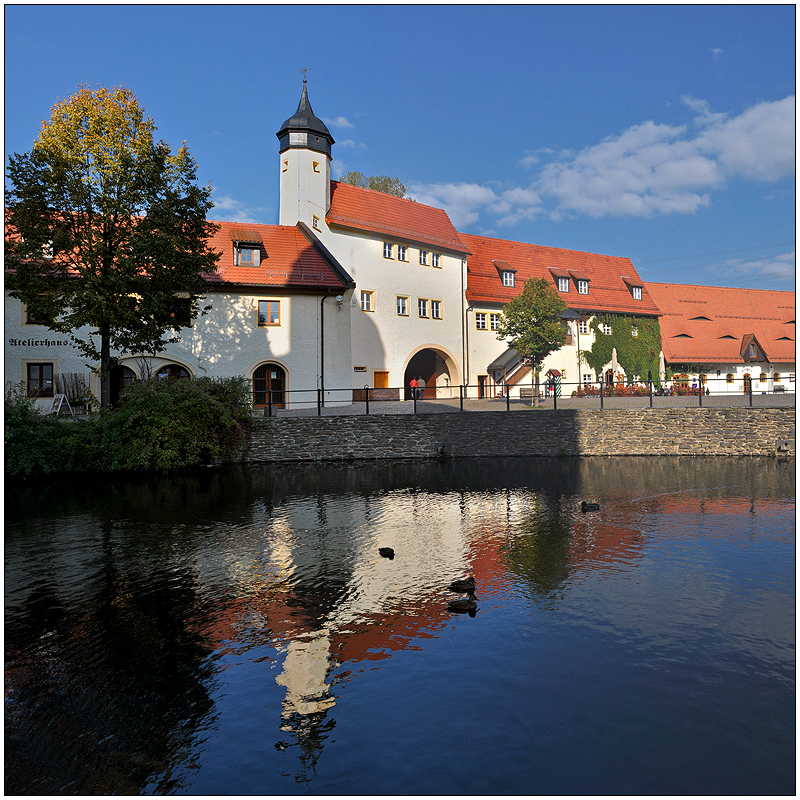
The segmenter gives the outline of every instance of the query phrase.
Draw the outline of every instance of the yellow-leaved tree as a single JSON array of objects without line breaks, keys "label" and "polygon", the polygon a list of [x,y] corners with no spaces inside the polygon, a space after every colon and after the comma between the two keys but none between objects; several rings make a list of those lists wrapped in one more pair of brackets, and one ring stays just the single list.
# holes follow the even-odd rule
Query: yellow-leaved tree
[{"label": "yellow-leaved tree", "polygon": [[210,187],[197,186],[197,166],[184,143],[174,153],[168,143],[154,140],[155,126],[129,88],[80,87],[74,96],[56,103],[28,153],[9,156],[6,202],[6,281],[12,295],[26,304],[31,314],[46,321],[50,329],[66,334],[101,378],[101,406],[107,406],[110,394],[110,371],[117,355],[129,352],[154,354],[179,337],[179,328],[207,310],[199,305],[206,292],[205,275],[214,269],[218,256],[207,243],[215,227],[205,219],[212,204]]}]

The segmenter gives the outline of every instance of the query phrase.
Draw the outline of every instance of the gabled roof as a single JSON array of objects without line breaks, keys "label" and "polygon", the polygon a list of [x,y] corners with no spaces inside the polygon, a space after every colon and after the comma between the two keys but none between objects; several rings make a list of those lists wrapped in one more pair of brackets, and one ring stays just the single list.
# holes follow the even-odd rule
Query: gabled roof
[{"label": "gabled roof", "polygon": [[[214,222],[219,228],[208,244],[222,254],[215,271],[206,279],[213,285],[262,286],[295,288],[339,290],[352,281],[335,261],[313,241],[313,234],[305,236],[301,226],[290,226],[247,224],[246,228],[239,222]],[[260,243],[261,261],[258,266],[235,266],[233,254],[234,241],[246,241],[250,244]],[[246,239],[239,238],[242,232],[246,233]]]},{"label": "gabled roof", "polygon": [[373,190],[331,180],[331,208],[326,218],[329,225],[366,232],[396,240],[401,240],[466,254],[467,249],[444,210]]},{"label": "gabled roof", "polygon": [[662,312],[660,323],[664,356],[668,362],[701,364],[720,363],[734,364],[743,362],[742,353],[744,336],[752,334],[771,363],[795,362],[794,319],[795,296],[793,292],[657,283],[649,283],[645,285]]},{"label": "gabled roof", "polygon": [[[570,292],[559,294],[572,309],[656,316],[660,313],[657,305],[650,296],[644,283],[640,279],[631,261],[627,258],[601,255],[461,233],[459,234],[471,253],[468,259],[467,298],[470,303],[506,303],[519,293],[525,280],[532,278],[545,278],[557,287],[557,277],[570,278]],[[516,287],[504,287],[494,263],[506,261],[515,272]],[[622,276],[642,287],[642,301],[634,300],[629,285]],[[589,295],[577,294],[576,278],[590,281]]]}]

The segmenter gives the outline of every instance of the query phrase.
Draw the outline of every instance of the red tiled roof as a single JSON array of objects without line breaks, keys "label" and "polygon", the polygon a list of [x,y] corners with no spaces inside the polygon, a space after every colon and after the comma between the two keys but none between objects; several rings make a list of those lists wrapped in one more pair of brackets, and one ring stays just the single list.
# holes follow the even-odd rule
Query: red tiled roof
[{"label": "red tiled roof", "polygon": [[349,184],[331,181],[331,208],[326,218],[329,225],[368,232],[391,238],[424,244],[465,254],[467,249],[444,210],[425,205],[373,190],[353,186]]},{"label": "red tiled roof", "polygon": [[771,363],[784,362],[795,363],[795,296],[793,292],[657,283],[648,283],[646,287],[663,313],[660,322],[663,350],[666,361],[673,363],[742,363],[741,348],[744,335],[753,334]]},{"label": "red tiled roof", "polygon": [[209,241],[210,247],[223,254],[217,264],[217,271],[206,278],[212,285],[231,284],[261,286],[281,286],[303,288],[323,288],[340,289],[344,284],[297,226],[288,226],[248,224],[245,230],[248,237],[257,237],[261,242],[261,262],[259,266],[234,266],[232,238],[237,240],[243,229],[241,223],[214,221],[220,228]]},{"label": "red tiled roof", "polygon": [[[590,281],[589,295],[579,295],[574,280],[570,285],[569,293],[559,293],[571,309],[657,316],[660,312],[629,258],[609,256],[542,246],[462,233],[461,238],[469,249],[467,298],[469,302],[506,303],[519,293],[525,280],[532,278],[544,278],[556,285],[556,278],[570,276]],[[505,261],[516,270],[516,287],[504,287],[494,265],[495,261]],[[643,286],[642,301],[634,300],[623,275]]]}]

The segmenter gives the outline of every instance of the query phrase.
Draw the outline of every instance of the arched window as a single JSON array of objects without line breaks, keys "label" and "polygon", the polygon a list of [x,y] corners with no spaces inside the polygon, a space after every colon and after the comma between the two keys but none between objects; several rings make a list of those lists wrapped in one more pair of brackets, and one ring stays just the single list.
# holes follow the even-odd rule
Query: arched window
[{"label": "arched window", "polygon": [[734,373],[727,373],[726,376],[726,383],[733,383],[735,378]]},{"label": "arched window", "polygon": [[167,378],[184,379],[190,378],[189,372],[184,368],[175,364],[169,364],[161,367],[157,370],[156,375],[159,379]]},{"label": "arched window", "polygon": [[253,372],[253,403],[255,407],[269,406],[270,400],[274,407],[285,407],[285,397],[284,393],[286,381],[284,371],[279,365],[267,363],[260,366]]}]

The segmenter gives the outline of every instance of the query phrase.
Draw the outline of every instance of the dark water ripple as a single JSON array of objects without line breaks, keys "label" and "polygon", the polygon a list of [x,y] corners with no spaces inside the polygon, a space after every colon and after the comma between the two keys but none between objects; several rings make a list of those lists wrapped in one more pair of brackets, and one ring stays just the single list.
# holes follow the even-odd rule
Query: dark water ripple
[{"label": "dark water ripple", "polygon": [[[757,459],[596,459],[229,469],[173,478],[8,488],[6,500],[6,794],[713,794],[794,794],[795,676],[794,464]],[[447,612],[448,582],[471,573],[477,578],[478,610],[470,615]],[[601,503],[599,513],[580,513],[583,499]],[[378,547],[393,547],[395,559],[380,558]]]}]

